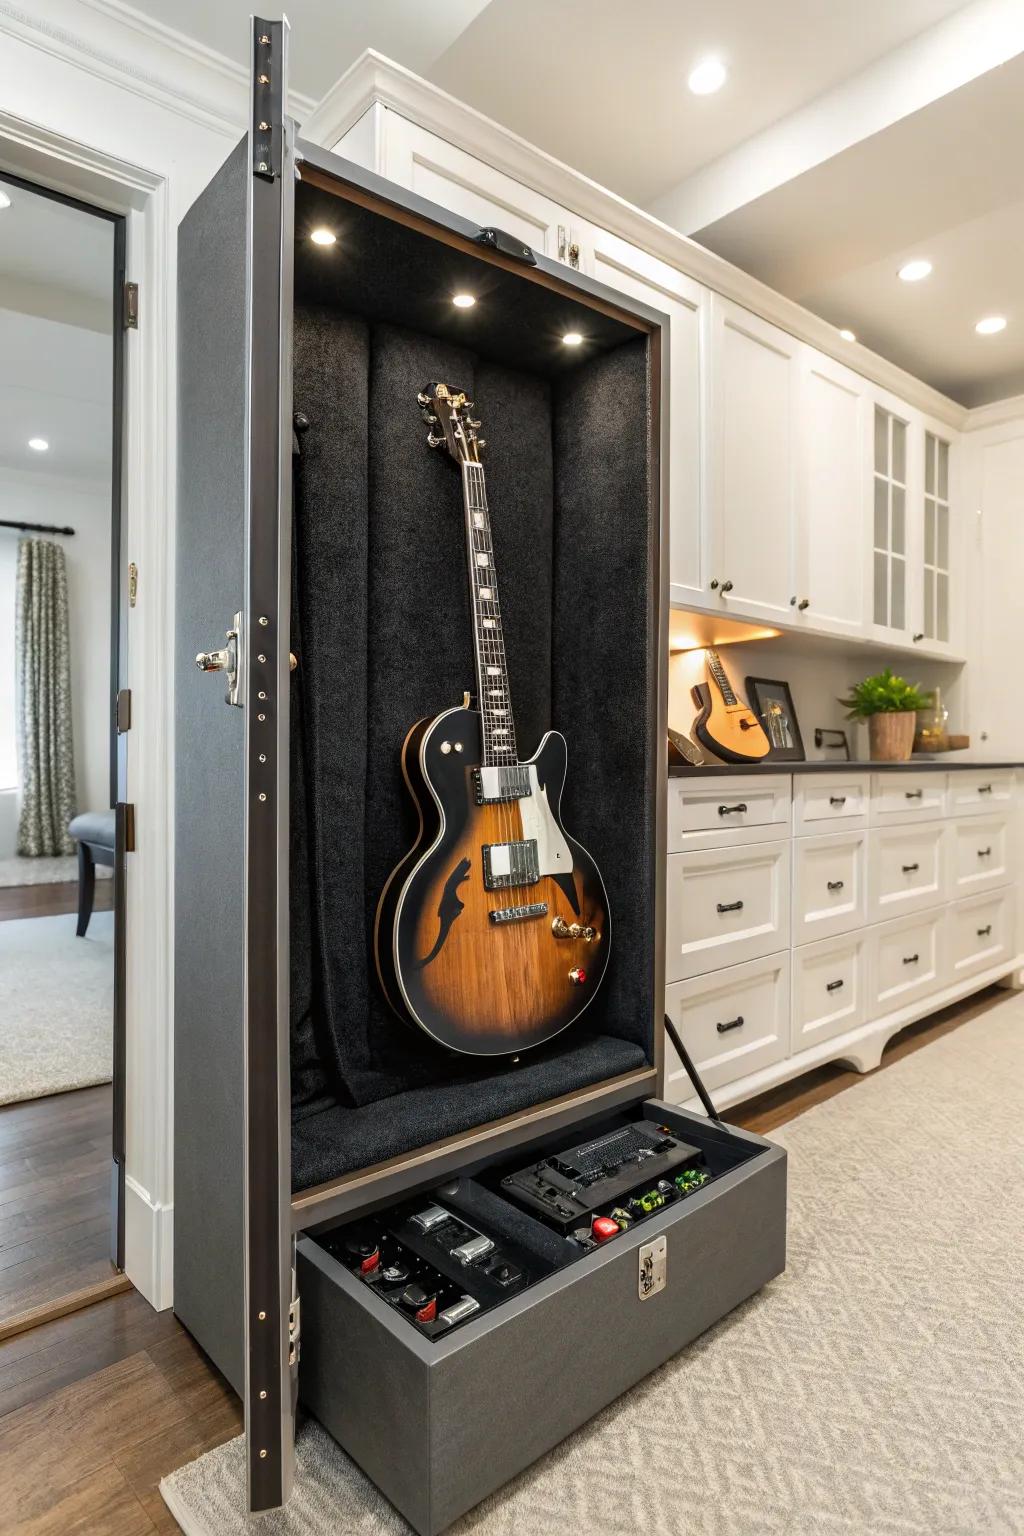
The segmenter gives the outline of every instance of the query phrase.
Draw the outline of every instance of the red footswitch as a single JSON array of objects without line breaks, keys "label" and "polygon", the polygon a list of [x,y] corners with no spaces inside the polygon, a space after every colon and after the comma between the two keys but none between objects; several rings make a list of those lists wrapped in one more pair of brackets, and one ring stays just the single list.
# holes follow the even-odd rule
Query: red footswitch
[{"label": "red footswitch", "polygon": [[591,1233],[596,1242],[602,1242],[619,1235],[620,1229],[619,1224],[610,1217],[602,1216],[595,1216],[592,1221],[591,1228]]}]

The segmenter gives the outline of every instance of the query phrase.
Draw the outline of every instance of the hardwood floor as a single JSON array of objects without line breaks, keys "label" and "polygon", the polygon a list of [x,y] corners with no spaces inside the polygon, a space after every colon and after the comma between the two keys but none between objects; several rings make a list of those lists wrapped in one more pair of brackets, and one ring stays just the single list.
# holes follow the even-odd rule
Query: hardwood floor
[{"label": "hardwood floor", "polygon": [[[170,1313],[157,1314],[133,1291],[0,1344],[0,1531],[6,1536],[142,1536],[178,1530],[159,1495],[161,1477],[242,1430],[242,1408],[235,1394]],[[727,1112],[727,1120],[766,1133],[809,1108],[864,1081],[859,1074],[839,1068],[826,1068]],[[887,1048],[880,1071],[997,1004],[1006,995],[996,988],[905,1031]]]},{"label": "hardwood floor", "polygon": [[0,1107],[0,1339],[26,1315],[53,1306],[69,1295],[94,1286],[126,1285],[109,1261],[112,1088],[104,1085]]},{"label": "hardwood floor", "polygon": [[[28,917],[40,917],[78,913],[78,890],[76,881],[13,887],[0,887],[0,921]],[[112,879],[96,878],[93,912],[112,910],[114,883]]]}]

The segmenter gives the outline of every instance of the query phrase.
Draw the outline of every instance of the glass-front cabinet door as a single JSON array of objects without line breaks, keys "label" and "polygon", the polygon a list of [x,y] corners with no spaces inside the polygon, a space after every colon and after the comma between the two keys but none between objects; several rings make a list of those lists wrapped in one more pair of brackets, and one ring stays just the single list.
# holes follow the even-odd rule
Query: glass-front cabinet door
[{"label": "glass-front cabinet door", "polygon": [[872,619],[875,626],[887,630],[904,632],[908,626],[908,545],[907,512],[908,422],[893,411],[876,402],[874,409],[873,547],[872,562]]},{"label": "glass-front cabinet door", "polygon": [[924,637],[930,641],[948,644],[950,640],[950,443],[930,431],[925,431],[924,438],[923,613],[922,622]]}]

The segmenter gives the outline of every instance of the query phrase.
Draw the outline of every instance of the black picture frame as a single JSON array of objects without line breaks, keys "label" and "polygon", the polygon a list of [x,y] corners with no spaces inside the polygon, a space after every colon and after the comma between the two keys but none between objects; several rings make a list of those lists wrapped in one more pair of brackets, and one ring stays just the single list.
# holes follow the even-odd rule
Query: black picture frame
[{"label": "black picture frame", "polygon": [[[760,721],[768,737],[770,745],[769,761],[805,761],[806,755],[794,703],[788,683],[784,681],[747,676],[745,682],[749,705]],[[784,739],[782,745],[777,742],[780,720]],[[772,710],[772,705],[777,705],[777,712]]]}]

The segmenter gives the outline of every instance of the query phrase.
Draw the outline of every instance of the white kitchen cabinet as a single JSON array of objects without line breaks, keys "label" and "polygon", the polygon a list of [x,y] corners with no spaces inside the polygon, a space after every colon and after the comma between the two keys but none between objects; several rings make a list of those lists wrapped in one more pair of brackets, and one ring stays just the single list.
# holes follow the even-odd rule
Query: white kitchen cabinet
[{"label": "white kitchen cabinet", "polygon": [[910,639],[911,588],[911,552],[909,546],[908,507],[913,504],[907,494],[910,469],[910,413],[898,402],[873,392],[870,516],[868,583],[870,626],[876,637],[906,644]]},{"label": "white kitchen cabinet", "polygon": [[797,439],[800,345],[792,336],[715,294],[711,297],[708,483],[712,559],[706,602],[716,597],[723,611],[770,623],[791,623],[796,608],[789,601],[795,594],[793,549],[797,486]]},{"label": "white kitchen cabinet", "polygon": [[865,379],[806,345],[800,351],[797,435],[799,463],[792,616],[807,626],[855,638],[863,632],[865,619],[865,485],[870,472],[872,404]]},{"label": "white kitchen cabinet", "polygon": [[703,494],[705,425],[707,418],[702,360],[710,294],[692,279],[615,236],[593,226],[583,226],[582,241],[588,269],[597,280],[670,316],[669,345],[668,456],[667,460],[670,529],[669,564],[672,603],[689,605],[706,601],[709,572],[709,531]]},{"label": "white kitchen cabinet", "polygon": [[666,977],[673,982],[790,947],[790,843],[781,841],[689,852],[669,856],[667,868]]}]

